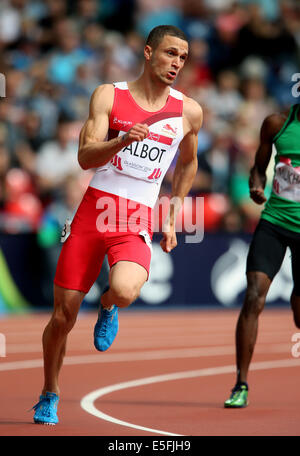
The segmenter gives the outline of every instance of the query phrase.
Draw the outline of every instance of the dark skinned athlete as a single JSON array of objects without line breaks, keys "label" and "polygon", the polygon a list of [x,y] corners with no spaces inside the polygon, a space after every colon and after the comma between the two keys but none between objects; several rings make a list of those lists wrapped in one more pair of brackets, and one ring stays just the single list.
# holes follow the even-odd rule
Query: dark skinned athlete
[{"label": "dark skinned athlete", "polygon": [[[250,172],[249,183],[250,195],[253,201],[258,204],[266,203],[252,240],[249,250],[247,261],[247,288],[243,305],[236,325],[236,354],[237,376],[236,383],[229,399],[223,404],[227,408],[239,408],[248,406],[248,389],[247,376],[257,337],[259,316],[264,307],[269,288],[283,261],[287,247],[291,249],[292,259],[293,290],[290,299],[295,325],[300,328],[300,183],[300,105],[296,104],[289,111],[267,116],[262,125],[260,135],[260,143],[256,153],[254,165]],[[272,192],[267,202],[264,191],[266,181],[266,170],[272,155],[273,144],[276,148],[275,163]]]}]

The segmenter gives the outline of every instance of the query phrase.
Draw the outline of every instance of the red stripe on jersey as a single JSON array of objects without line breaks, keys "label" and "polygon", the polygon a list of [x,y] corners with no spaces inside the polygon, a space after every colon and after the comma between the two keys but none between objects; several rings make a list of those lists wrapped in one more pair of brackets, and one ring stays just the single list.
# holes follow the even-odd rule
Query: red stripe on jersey
[{"label": "red stripe on jersey", "polygon": [[[173,140],[174,139],[154,132],[152,132],[150,131],[148,137],[147,135],[147,139],[154,141],[156,141],[162,144],[168,145],[172,145]],[[108,140],[112,139],[118,136],[119,132],[119,130],[109,129],[108,138]],[[121,130],[123,131],[127,131],[130,129],[127,127],[123,129]]]},{"label": "red stripe on jersey", "polygon": [[147,118],[142,122],[146,123],[149,126],[155,123],[164,119],[172,118],[173,117],[178,117],[182,115],[178,113],[180,112],[160,112],[156,114]]},{"label": "red stripe on jersey", "polygon": [[159,142],[160,143],[167,145],[172,145],[173,139],[174,138],[167,137],[150,131],[148,137],[147,135],[147,139]]},{"label": "red stripe on jersey", "polygon": [[161,120],[176,117],[182,117],[183,101],[176,98],[170,95],[164,107],[160,110],[156,112],[152,112],[146,111],[139,106],[132,97],[129,90],[123,90],[115,87],[114,101],[109,121],[109,125],[110,129],[128,131],[131,127],[137,123],[144,123],[149,126]]}]

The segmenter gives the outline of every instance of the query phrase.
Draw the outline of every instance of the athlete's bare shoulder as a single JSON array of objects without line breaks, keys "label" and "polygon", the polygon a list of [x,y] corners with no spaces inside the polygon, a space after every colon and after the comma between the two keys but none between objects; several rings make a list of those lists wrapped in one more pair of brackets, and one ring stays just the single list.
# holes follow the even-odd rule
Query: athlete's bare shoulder
[{"label": "athlete's bare shoulder", "polygon": [[114,84],[104,84],[97,87],[94,91],[91,97],[90,104],[90,115],[93,116],[98,115],[96,114],[105,112],[110,113],[113,104],[114,94]]},{"label": "athlete's bare shoulder", "polygon": [[289,110],[286,111],[273,113],[267,116],[264,120],[262,125],[261,132],[263,135],[272,139],[280,131],[287,119],[288,118]]},{"label": "athlete's bare shoulder", "polygon": [[183,114],[184,122],[185,120],[190,128],[190,130],[197,134],[202,125],[203,118],[203,114],[201,106],[193,99],[184,95],[183,96]]}]

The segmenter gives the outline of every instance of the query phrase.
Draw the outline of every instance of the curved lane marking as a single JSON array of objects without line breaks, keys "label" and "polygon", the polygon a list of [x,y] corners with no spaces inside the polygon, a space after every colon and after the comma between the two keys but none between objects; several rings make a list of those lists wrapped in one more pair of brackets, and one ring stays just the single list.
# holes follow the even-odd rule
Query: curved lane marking
[{"label": "curved lane marking", "polygon": [[[196,370],[167,374],[143,378],[107,386],[96,390],[83,397],[81,401],[81,407],[87,412],[99,418],[119,425],[157,434],[176,436],[180,436],[183,434],[176,434],[156,429],[146,427],[120,420],[104,413],[96,408],[94,403],[97,399],[113,392],[125,389],[153,384],[157,383],[183,379],[225,374],[236,372],[236,365],[229,365],[227,366],[223,366],[211,368],[207,368]],[[266,361],[253,363],[250,370],[261,370],[288,367],[300,367],[300,360],[290,359],[283,359],[285,360]]]}]

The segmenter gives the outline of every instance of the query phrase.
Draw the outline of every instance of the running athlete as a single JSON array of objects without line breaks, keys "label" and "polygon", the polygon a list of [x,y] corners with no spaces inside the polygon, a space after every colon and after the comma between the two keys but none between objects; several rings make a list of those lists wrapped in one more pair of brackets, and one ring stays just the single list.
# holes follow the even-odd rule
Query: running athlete
[{"label": "running athlete", "polygon": [[[260,143],[256,155],[254,165],[250,172],[249,185],[251,198],[258,204],[266,203],[252,240],[249,250],[247,261],[247,289],[243,305],[238,320],[236,330],[236,348],[237,380],[230,397],[224,404],[226,408],[239,408],[248,406],[248,391],[247,376],[256,341],[258,329],[258,318],[264,307],[267,293],[274,277],[280,269],[287,247],[291,250],[292,273],[294,285],[290,300],[295,324],[300,329],[300,282],[299,278],[300,262],[300,120],[299,104],[295,104],[288,112],[280,114],[273,114],[267,117],[262,124]],[[272,192],[267,202],[264,193],[264,189],[266,181],[266,169],[271,158],[273,145],[276,147],[275,163]]]},{"label": "running athlete", "polygon": [[54,284],[54,311],[43,335],[44,369],[45,382],[38,404],[34,406],[36,423],[54,424],[58,422],[56,409],[59,398],[58,377],[65,353],[67,335],[75,323],[81,302],[98,276],[103,259],[106,253],[110,265],[109,288],[102,296],[98,319],[94,329],[94,346],[102,352],[110,347],[118,331],[118,308],[128,307],[139,295],[141,288],[148,278],[151,255],[151,214],[159,193],[161,183],[179,146],[180,151],[174,172],[172,193],[175,203],[170,206],[161,242],[161,248],[168,253],[176,246],[175,220],[184,198],[189,192],[197,170],[197,136],[202,123],[202,109],[196,102],[170,87],[183,67],[188,55],[188,42],[182,31],[174,26],[158,26],[150,32],[144,50],[145,65],[142,75],[134,82],[123,82],[98,86],[91,98],[89,116],[80,133],[78,159],[82,169],[98,168],[70,226],[65,226],[62,239],[64,243],[58,263]]}]

